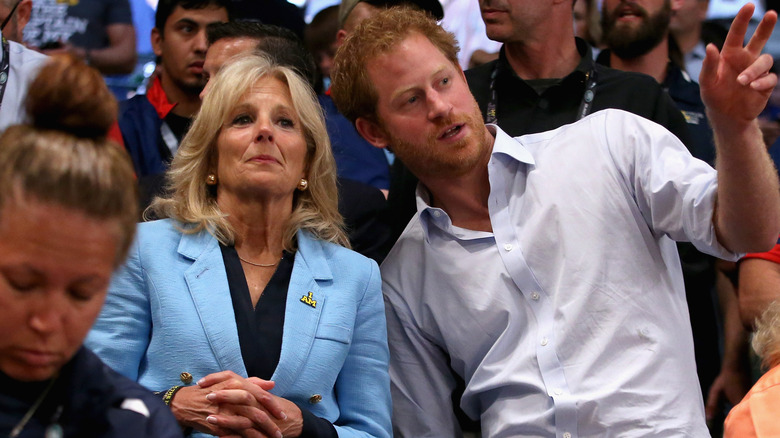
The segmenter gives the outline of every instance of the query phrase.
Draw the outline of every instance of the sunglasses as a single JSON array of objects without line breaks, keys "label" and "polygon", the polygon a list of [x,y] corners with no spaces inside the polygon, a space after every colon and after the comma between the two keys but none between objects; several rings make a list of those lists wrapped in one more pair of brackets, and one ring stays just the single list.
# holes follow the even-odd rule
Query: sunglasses
[{"label": "sunglasses", "polygon": [[21,2],[23,0],[17,0],[7,17],[5,19],[0,26],[0,32],[2,32],[12,17],[15,11]]}]

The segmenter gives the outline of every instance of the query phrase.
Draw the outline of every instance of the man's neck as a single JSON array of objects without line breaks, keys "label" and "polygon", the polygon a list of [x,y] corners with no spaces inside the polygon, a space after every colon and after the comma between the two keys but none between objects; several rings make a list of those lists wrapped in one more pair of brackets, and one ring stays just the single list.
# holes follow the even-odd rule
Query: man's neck
[{"label": "man's neck", "polygon": [[191,93],[181,88],[175,83],[162,71],[160,78],[161,85],[170,103],[177,103],[171,111],[172,113],[185,118],[192,118],[199,109],[201,102],[198,93]]},{"label": "man's neck", "polygon": [[437,176],[421,177],[421,182],[427,187],[431,194],[431,206],[441,208],[449,215],[453,225],[463,228],[478,231],[492,231],[489,214],[488,203],[490,188],[487,167],[492,151],[492,146],[495,140],[493,136],[486,130],[486,141],[489,141],[491,146],[482,159],[472,170],[465,174],[454,178],[442,178]]},{"label": "man's neck", "polygon": [[658,83],[663,83],[666,77],[667,69],[669,61],[668,39],[664,38],[659,44],[644,55],[631,59],[626,59],[620,58],[613,52],[610,53],[610,67],[615,69],[643,73],[652,76]]},{"label": "man's neck", "polygon": [[675,38],[678,45],[680,49],[683,54],[687,54],[691,52],[700,41],[701,37],[701,23],[697,24],[699,25],[691,29],[687,29],[683,32],[679,32],[675,33]]},{"label": "man's neck", "polygon": [[521,78],[525,80],[559,78],[563,78],[575,70],[581,59],[580,55],[577,49],[575,40],[572,34],[571,38],[564,38],[554,45],[547,42],[533,42],[529,43],[521,42],[505,43],[504,48],[507,59],[514,72]]}]

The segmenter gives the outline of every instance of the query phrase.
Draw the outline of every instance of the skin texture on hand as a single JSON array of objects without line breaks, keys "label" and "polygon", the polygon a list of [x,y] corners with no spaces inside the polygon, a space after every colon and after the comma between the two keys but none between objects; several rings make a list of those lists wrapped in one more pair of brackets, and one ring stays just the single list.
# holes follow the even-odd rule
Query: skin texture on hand
[{"label": "skin texture on hand", "polygon": [[[296,431],[295,424],[302,426],[302,417],[300,411],[293,403],[268,393],[274,386],[274,382],[253,378],[244,378],[230,371],[224,371],[208,375],[199,381],[197,386],[182,388],[176,395],[171,404],[172,412],[182,426],[191,427],[197,430],[219,436],[235,436],[253,438],[280,438],[284,436],[294,437],[300,434],[300,426]],[[290,411],[291,417],[285,411]]]}]

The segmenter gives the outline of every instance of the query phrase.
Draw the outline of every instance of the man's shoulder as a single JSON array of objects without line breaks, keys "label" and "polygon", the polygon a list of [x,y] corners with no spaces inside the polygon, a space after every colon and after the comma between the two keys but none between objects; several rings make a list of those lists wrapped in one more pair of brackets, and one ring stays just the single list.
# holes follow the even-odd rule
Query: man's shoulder
[{"label": "man's shoulder", "polygon": [[624,91],[642,92],[653,91],[660,92],[663,88],[654,78],[646,74],[642,73],[619,70],[597,63],[594,67],[597,74],[597,82],[606,86],[644,87],[647,88],[625,89]]},{"label": "man's shoulder", "polygon": [[9,55],[10,63],[12,67],[16,66],[25,69],[35,69],[48,60],[48,56],[34,50],[28,48],[21,44],[9,40]]},{"label": "man's shoulder", "polygon": [[411,219],[382,263],[381,268],[383,274],[392,270],[398,269],[408,263],[417,263],[421,255],[426,244],[425,233],[421,221],[420,214],[418,211]]}]

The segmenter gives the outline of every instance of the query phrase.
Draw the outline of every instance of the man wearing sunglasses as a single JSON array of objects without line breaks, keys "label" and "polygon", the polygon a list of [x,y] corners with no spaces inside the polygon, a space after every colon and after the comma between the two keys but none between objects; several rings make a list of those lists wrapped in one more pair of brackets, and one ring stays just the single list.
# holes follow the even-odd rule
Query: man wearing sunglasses
[{"label": "man wearing sunglasses", "polygon": [[31,8],[31,0],[0,0],[0,27],[2,31],[2,47],[0,51],[0,132],[4,131],[6,127],[22,122],[25,118],[24,101],[29,83],[36,75],[39,68],[47,57],[20,44],[24,27],[29,19]]}]

